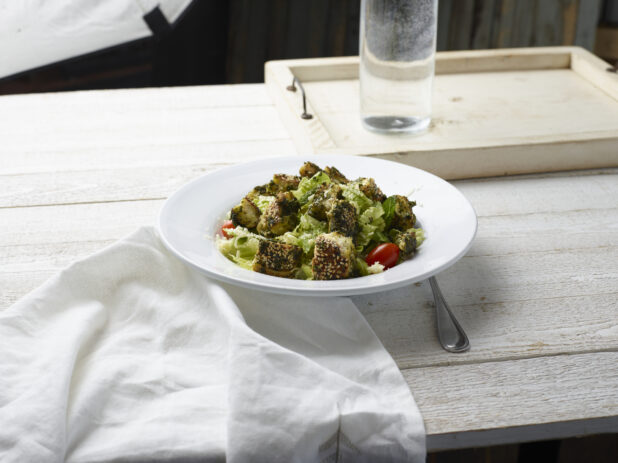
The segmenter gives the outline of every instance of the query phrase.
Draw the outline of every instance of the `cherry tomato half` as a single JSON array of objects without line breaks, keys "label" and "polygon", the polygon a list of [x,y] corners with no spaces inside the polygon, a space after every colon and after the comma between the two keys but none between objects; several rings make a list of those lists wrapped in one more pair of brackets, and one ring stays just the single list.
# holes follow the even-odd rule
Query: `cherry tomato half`
[{"label": "cherry tomato half", "polygon": [[396,265],[398,260],[400,251],[398,246],[392,243],[382,243],[370,251],[365,260],[368,265],[370,266],[377,262],[384,266],[386,270]]},{"label": "cherry tomato half", "polygon": [[225,220],[221,226],[220,230],[220,234],[226,238],[231,238],[231,236],[227,234],[225,230],[228,229],[232,229],[236,227],[233,224],[232,220]]}]

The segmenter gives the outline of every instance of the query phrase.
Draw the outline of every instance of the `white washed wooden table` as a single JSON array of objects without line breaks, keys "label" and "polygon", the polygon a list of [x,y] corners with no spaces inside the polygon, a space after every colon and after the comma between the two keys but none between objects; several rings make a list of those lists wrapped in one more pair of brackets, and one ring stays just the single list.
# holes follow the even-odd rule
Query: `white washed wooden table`
[{"label": "white washed wooden table", "polygon": [[[618,169],[588,171],[453,182],[471,200],[479,216],[479,233],[468,255],[438,278],[447,299],[471,339],[472,350],[464,354],[448,354],[440,348],[436,337],[430,292],[424,285],[354,299],[402,370],[424,415],[430,450],[490,445],[618,431]],[[60,268],[103,247],[143,225],[153,224],[164,198],[181,185],[199,175],[228,164],[296,152],[262,84],[181,88],[85,92],[0,97],[0,310],[5,309]]]}]

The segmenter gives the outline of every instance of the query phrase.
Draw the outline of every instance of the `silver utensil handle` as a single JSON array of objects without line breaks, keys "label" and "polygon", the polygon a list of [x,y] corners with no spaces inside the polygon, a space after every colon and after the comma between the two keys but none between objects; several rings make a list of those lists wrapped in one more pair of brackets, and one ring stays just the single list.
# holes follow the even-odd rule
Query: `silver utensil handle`
[{"label": "silver utensil handle", "polygon": [[456,353],[464,352],[470,349],[470,343],[464,331],[449,308],[447,303],[442,294],[435,278],[430,276],[429,281],[432,291],[435,303],[438,335],[440,343],[444,349],[449,352]]}]

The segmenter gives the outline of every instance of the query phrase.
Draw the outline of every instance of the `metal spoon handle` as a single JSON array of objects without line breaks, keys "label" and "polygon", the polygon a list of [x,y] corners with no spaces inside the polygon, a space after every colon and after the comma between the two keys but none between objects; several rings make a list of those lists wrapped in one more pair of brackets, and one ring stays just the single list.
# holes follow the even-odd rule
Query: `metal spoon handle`
[{"label": "metal spoon handle", "polygon": [[458,353],[467,351],[470,347],[469,341],[464,331],[449,308],[447,303],[442,294],[435,278],[430,276],[429,281],[432,291],[435,303],[438,334],[439,340],[443,348],[449,352]]}]

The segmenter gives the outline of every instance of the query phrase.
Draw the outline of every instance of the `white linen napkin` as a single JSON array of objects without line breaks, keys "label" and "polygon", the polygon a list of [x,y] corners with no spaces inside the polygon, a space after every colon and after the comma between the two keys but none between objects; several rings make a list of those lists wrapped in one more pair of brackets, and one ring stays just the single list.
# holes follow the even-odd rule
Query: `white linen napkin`
[{"label": "white linen napkin", "polygon": [[310,298],[275,295],[217,284],[181,263],[164,248],[153,229],[144,228],[96,254],[75,263],[0,314],[0,460],[4,462],[211,461],[250,462],[425,461],[425,433],[420,413],[398,368],[354,304],[348,298]]}]

